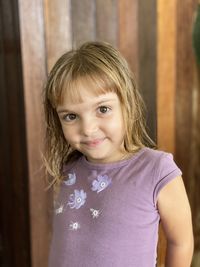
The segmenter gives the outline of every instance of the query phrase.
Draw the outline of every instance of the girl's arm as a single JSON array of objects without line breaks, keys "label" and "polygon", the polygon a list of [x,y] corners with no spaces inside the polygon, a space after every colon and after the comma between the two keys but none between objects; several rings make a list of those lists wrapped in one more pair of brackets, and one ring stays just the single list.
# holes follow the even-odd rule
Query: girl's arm
[{"label": "girl's arm", "polygon": [[163,188],[160,192],[158,196],[158,208],[160,215],[162,224],[167,241],[167,250],[166,254],[165,267],[190,267],[191,262],[193,253],[193,236],[191,214],[190,206],[188,200],[183,182],[181,177],[176,177]]}]

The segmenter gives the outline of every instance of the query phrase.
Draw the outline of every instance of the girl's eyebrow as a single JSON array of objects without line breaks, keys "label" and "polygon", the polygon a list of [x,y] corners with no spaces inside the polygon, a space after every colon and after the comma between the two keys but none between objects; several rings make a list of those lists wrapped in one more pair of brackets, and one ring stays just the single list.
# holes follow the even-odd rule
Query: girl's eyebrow
[{"label": "girl's eyebrow", "polygon": [[72,112],[72,111],[65,109],[63,109],[59,110],[58,108],[57,113],[61,114],[62,113],[67,113]]},{"label": "girl's eyebrow", "polygon": [[93,105],[96,106],[103,104],[107,102],[114,102],[117,100],[114,98],[110,98],[108,99],[103,99]]},{"label": "girl's eyebrow", "polygon": [[[117,99],[113,98],[108,98],[110,99],[103,99],[93,104],[93,106],[98,106],[104,104],[108,102],[116,102]],[[58,114],[62,113],[75,112],[69,109],[63,108],[59,109],[58,107],[57,113],[60,113]]]}]

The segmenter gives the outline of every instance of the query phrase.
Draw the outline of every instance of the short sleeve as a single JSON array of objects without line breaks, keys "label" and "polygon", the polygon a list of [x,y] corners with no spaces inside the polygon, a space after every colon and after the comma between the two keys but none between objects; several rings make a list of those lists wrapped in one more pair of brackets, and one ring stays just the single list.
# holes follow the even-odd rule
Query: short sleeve
[{"label": "short sleeve", "polygon": [[155,179],[153,197],[154,204],[156,207],[157,199],[158,195],[160,191],[165,185],[178,176],[181,176],[182,174],[181,170],[180,170],[176,164],[173,159],[173,155],[169,153],[163,153],[157,163],[158,163],[158,167],[157,172]]}]

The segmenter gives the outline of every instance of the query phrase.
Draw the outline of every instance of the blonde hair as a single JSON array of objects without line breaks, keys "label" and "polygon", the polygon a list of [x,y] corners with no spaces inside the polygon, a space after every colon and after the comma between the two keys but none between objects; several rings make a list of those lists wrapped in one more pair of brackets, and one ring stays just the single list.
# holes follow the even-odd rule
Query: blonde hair
[{"label": "blonde hair", "polygon": [[80,97],[76,84],[82,80],[87,80],[95,85],[95,91],[96,95],[110,91],[115,92],[119,97],[122,109],[125,125],[125,130],[124,147],[127,152],[132,153],[144,146],[154,147],[154,143],[148,135],[145,128],[145,122],[143,114],[144,104],[142,99],[136,87],[135,81],[126,61],[116,49],[109,44],[102,42],[86,42],[76,50],[71,50],[60,57],[49,74],[45,88],[44,95],[44,107],[46,122],[46,146],[45,165],[48,172],[53,178],[53,183],[58,184],[63,179],[62,175],[63,165],[68,162],[80,157],[81,153],[75,150],[69,145],[64,137],[60,122],[56,110],[57,105],[62,102],[63,96],[66,91],[72,101]]}]

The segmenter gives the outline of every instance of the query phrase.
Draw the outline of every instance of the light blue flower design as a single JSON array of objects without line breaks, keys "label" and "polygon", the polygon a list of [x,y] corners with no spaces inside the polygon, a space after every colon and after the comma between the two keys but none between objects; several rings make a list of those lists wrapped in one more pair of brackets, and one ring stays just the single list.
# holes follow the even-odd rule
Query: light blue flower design
[{"label": "light blue flower design", "polygon": [[94,180],[92,183],[92,191],[97,191],[97,193],[102,192],[100,191],[104,190],[111,182],[113,180],[106,175],[102,175],[104,176],[99,175],[97,178],[97,180]]},{"label": "light blue flower design", "polygon": [[68,176],[68,180],[64,181],[63,181],[65,185],[69,186],[75,184],[76,180],[76,174],[74,173],[69,173]]},{"label": "light blue flower design", "polygon": [[78,209],[85,203],[87,195],[83,190],[74,190],[74,193],[69,196],[69,200],[67,204],[69,205],[71,209],[75,208]]}]

